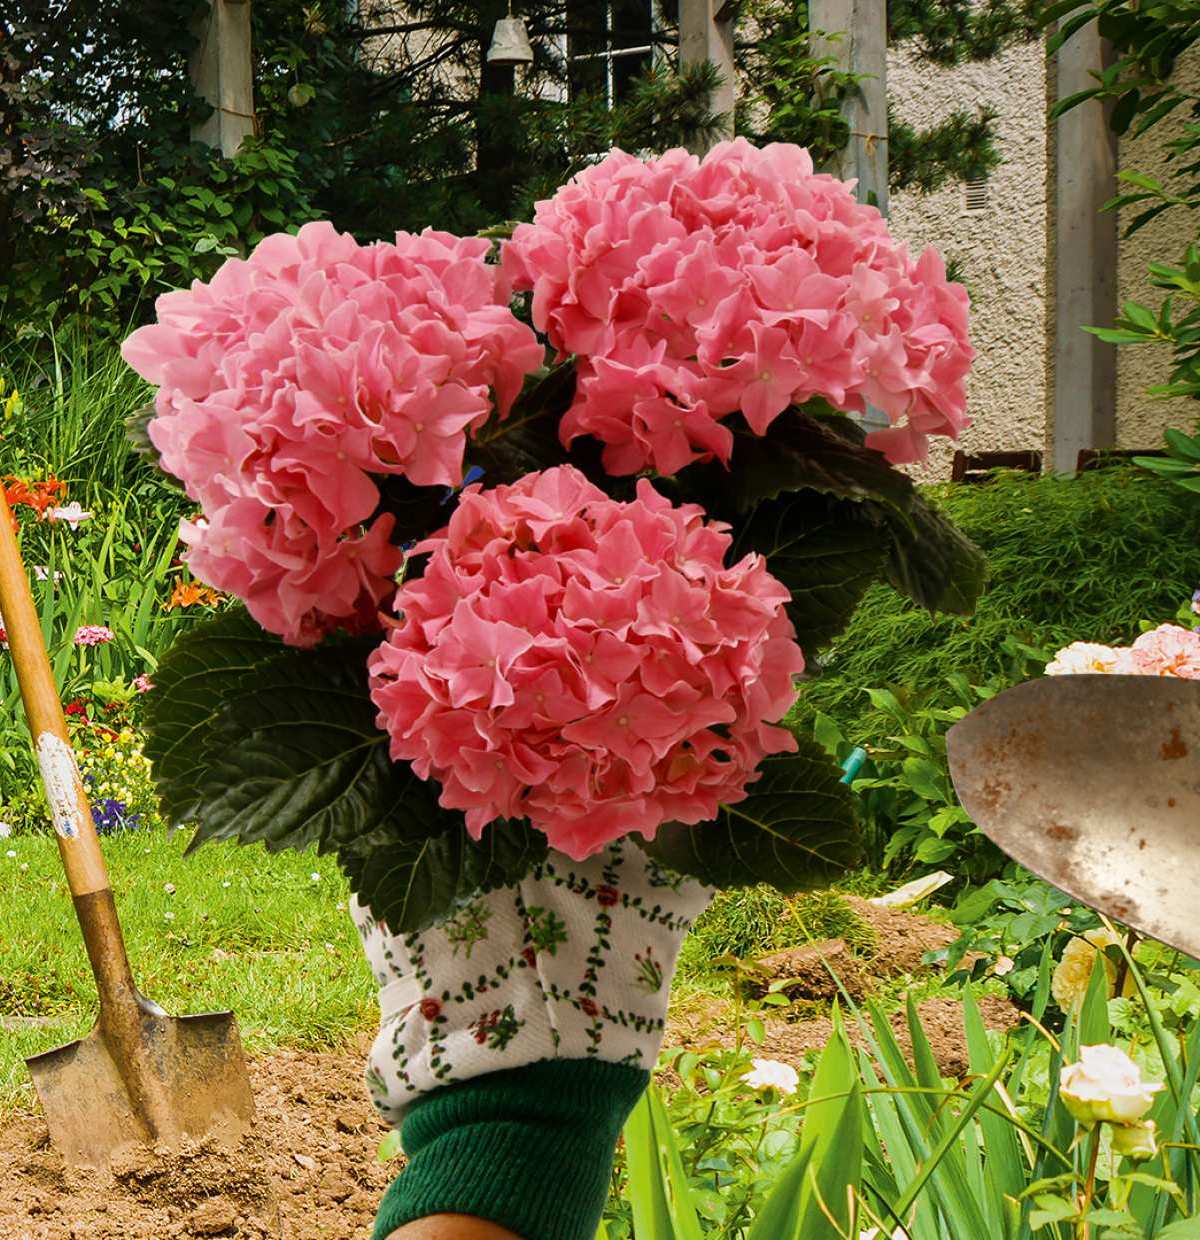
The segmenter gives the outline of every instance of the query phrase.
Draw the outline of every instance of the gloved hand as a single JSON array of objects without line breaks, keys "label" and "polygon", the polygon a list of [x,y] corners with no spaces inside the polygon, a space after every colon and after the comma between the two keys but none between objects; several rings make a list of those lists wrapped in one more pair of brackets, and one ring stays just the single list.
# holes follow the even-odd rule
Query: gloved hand
[{"label": "gloved hand", "polygon": [[671,980],[682,937],[712,896],[706,888],[659,868],[633,843],[619,842],[582,863],[555,852],[520,883],[479,897],[445,924],[417,934],[393,935],[355,901],[351,908],[380,989],[381,1027],[369,1057],[368,1082],[374,1103],[388,1121],[399,1126],[410,1164],[388,1191],[375,1233],[382,1238],[402,1223],[434,1213],[461,1213],[488,1219],[530,1240],[592,1240],[606,1196],[615,1142],[626,1117],[644,1090],[662,1042]]}]

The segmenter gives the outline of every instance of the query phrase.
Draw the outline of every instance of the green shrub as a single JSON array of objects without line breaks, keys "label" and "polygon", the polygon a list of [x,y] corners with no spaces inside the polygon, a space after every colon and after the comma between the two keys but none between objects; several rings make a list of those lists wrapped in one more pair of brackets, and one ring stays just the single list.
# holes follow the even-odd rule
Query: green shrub
[{"label": "green shrub", "polygon": [[808,728],[817,711],[834,718],[853,744],[880,741],[892,728],[887,715],[873,708],[866,690],[897,686],[928,687],[957,671],[974,684],[1027,678],[1028,654],[1019,645],[1051,651],[1074,640],[1126,643],[1136,636],[1139,619],[1168,620],[1200,581],[1200,509],[1181,491],[1126,466],[1072,476],[999,474],[990,484],[934,487],[931,491],[953,521],[986,552],[991,581],[973,616],[932,615],[906,602],[888,586],[875,586],[868,592],[847,629],[823,655],[824,675],[806,686],[796,713],[797,726]]}]

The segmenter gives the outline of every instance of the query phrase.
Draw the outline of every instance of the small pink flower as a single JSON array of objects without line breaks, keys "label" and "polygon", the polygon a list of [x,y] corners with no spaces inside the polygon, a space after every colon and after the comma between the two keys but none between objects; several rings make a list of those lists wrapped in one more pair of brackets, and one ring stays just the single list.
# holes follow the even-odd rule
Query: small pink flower
[{"label": "small pink flower", "polygon": [[150,691],[155,687],[148,674],[142,673],[135,677],[132,682],[133,686],[138,693],[145,693]]},{"label": "small pink flower", "polygon": [[115,636],[114,632],[106,626],[100,625],[86,625],[78,628],[75,633],[73,638],[75,646],[94,646],[107,643],[113,640]]},{"label": "small pink flower", "polygon": [[[47,581],[50,577],[50,570],[48,566],[35,565],[33,570],[35,577],[38,581]],[[53,578],[55,582],[62,579],[64,575],[61,571],[54,571]]]}]

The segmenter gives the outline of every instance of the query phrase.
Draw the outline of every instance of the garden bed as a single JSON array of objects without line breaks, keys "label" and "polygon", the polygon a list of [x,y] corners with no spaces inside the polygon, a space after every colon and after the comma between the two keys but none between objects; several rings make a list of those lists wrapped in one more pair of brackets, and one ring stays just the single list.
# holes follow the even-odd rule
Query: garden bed
[{"label": "garden bed", "polygon": [[286,1051],[252,1058],[249,1066],[259,1114],[253,1136],[233,1155],[193,1148],[161,1159],[141,1153],[117,1165],[112,1176],[66,1170],[50,1144],[41,1115],[21,1110],[0,1127],[0,1235],[10,1240],[124,1240],[146,1238],[240,1237],[246,1240],[344,1240],[368,1236],[380,1196],[398,1165],[381,1166],[376,1153],[386,1130],[368,1102],[362,1078],[366,1044],[360,1039],[333,1053]]}]

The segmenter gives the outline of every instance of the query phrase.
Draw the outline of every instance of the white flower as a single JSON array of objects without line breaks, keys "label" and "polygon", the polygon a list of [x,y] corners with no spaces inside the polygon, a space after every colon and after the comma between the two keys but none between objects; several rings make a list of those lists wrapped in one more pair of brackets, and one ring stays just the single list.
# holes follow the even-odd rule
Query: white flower
[{"label": "white flower", "polygon": [[17,852],[11,849],[6,851],[6,856],[9,858],[14,858],[17,856]]},{"label": "white flower", "polygon": [[321,880],[322,876],[319,872],[311,872],[310,877],[311,881],[317,882]]},{"label": "white flower", "polygon": [[13,833],[13,828],[9,823],[0,821],[0,838],[9,838]]},{"label": "white flower", "polygon": [[1046,675],[1093,674],[1123,674],[1132,669],[1129,648],[1114,648],[1102,644],[1079,641],[1059,650],[1045,669]]},{"label": "white flower", "polygon": [[166,894],[174,894],[176,888],[174,884],[168,882],[163,884],[163,889]]},{"label": "white flower", "polygon": [[795,1069],[789,1065],[778,1061],[757,1058],[752,1061],[753,1065],[752,1069],[743,1075],[741,1079],[753,1088],[760,1089],[774,1088],[787,1095],[795,1093],[799,1082],[799,1076]]},{"label": "white flower", "polygon": [[51,521],[66,521],[73,529],[77,528],[78,524],[84,521],[92,519],[93,513],[82,510],[79,501],[74,501],[63,507],[50,508],[47,512],[45,517]]},{"label": "white flower", "polygon": [[222,888],[229,888],[232,884],[228,881],[222,881]]},{"label": "white flower", "polygon": [[1154,1094],[1164,1087],[1160,1084],[1143,1081],[1138,1067],[1125,1052],[1109,1044],[1081,1047],[1079,1061],[1063,1067],[1060,1078],[1060,1095],[1066,1108],[1079,1123],[1089,1128],[1100,1122],[1125,1125],[1139,1122],[1154,1103]]},{"label": "white flower", "polygon": [[[48,579],[50,575],[50,571],[48,566],[34,566],[34,572],[35,576],[38,581],[44,581]],[[61,571],[55,571],[54,578],[56,582],[62,579],[64,575]]]},{"label": "white flower", "polygon": [[1012,972],[1015,967],[1015,963],[1009,956],[1001,955],[996,962],[993,971],[996,976],[1004,976]]}]

